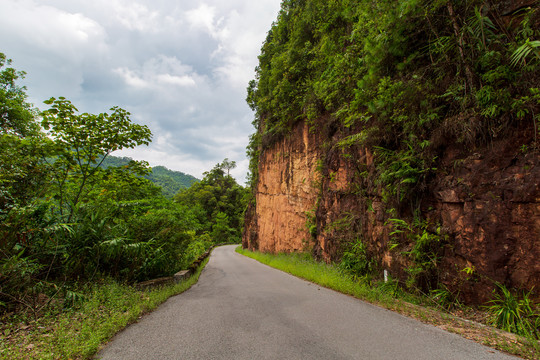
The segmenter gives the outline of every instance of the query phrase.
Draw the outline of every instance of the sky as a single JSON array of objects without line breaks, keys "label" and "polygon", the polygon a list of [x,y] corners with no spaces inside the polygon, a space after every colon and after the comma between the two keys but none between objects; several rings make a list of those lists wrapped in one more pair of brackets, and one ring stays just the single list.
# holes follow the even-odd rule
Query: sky
[{"label": "sky", "polygon": [[242,185],[245,181],[248,165],[245,152],[249,136],[254,130],[252,123],[254,115],[245,102],[247,84],[253,77],[262,44],[280,8],[280,0],[0,0],[0,51],[13,60],[12,67],[26,72],[26,78],[19,83],[26,86],[30,102],[42,111],[48,108],[43,101],[52,97],[66,96],[81,112],[97,113],[108,112],[111,107],[118,106],[129,111],[133,122],[148,125],[153,134],[152,145],[114,152],[115,156],[128,156],[138,160],[147,160],[152,167],[160,165],[198,177],[226,158],[236,161],[238,167],[230,172]]}]

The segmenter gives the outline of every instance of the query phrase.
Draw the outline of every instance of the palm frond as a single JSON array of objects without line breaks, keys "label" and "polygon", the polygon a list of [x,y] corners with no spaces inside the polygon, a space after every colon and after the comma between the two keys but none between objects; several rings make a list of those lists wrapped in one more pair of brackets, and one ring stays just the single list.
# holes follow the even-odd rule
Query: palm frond
[{"label": "palm frond", "polygon": [[511,65],[514,66],[521,62],[524,62],[527,57],[532,53],[540,60],[540,40],[534,40],[532,41],[528,38],[523,45],[516,49],[512,55],[511,60]]}]

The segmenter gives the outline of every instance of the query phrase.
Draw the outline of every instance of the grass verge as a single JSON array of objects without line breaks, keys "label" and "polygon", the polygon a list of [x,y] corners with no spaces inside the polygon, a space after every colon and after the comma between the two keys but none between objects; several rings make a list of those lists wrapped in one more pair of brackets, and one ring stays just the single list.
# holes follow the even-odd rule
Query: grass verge
[{"label": "grass verge", "polygon": [[522,337],[485,325],[456,316],[425,305],[426,300],[421,297],[409,294],[400,289],[395,282],[382,283],[378,286],[373,286],[368,283],[355,280],[351,277],[343,274],[337,267],[313,260],[309,254],[269,254],[249,251],[238,247],[237,252],[265,264],[303,279],[371,303],[416,319],[423,322],[437,326],[447,331],[459,334],[466,338],[502,351],[528,359],[540,359],[540,346],[538,341]]},{"label": "grass verge", "polygon": [[143,315],[155,309],[170,297],[184,292],[197,282],[200,274],[207,262],[208,258],[201,263],[195,274],[185,281],[175,284],[163,286],[155,289],[141,290],[108,279],[80,290],[84,297],[77,306],[67,310],[45,314],[36,320],[29,320],[13,317],[1,323],[0,354],[0,359],[90,359],[100,348],[104,344],[118,332],[128,325],[135,322]]}]

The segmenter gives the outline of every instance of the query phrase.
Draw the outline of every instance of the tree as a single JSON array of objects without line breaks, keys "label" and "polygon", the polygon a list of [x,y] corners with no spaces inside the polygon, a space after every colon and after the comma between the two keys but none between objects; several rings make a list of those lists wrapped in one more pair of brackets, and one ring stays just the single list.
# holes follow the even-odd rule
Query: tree
[{"label": "tree", "polygon": [[[27,101],[26,88],[18,85],[17,80],[24,78],[25,73],[6,66],[11,65],[11,61],[2,53],[0,53],[0,221],[6,218],[11,209],[26,206],[43,187],[45,178],[44,167],[40,160],[42,138],[39,125],[35,120],[35,110]],[[5,233],[13,233],[11,230]]]},{"label": "tree", "polygon": [[19,207],[24,207],[40,194],[43,194],[46,185],[47,169],[41,161],[41,151],[40,142],[35,139],[22,139],[14,135],[8,134],[0,135],[0,222],[11,209]]},{"label": "tree", "polygon": [[193,184],[190,188],[179,192],[174,198],[177,203],[196,208],[202,209],[202,217],[200,221],[203,226],[201,233],[205,232],[211,234],[214,242],[220,242],[234,240],[238,240],[240,237],[243,213],[245,208],[248,191],[243,187],[237,184],[235,180],[228,174],[226,175],[224,169],[229,170],[235,166],[235,162],[225,159],[222,163],[218,163],[212,170],[204,173],[204,177],[200,182]]},{"label": "tree", "polygon": [[[84,280],[103,275],[130,281],[168,275],[178,270],[188,244],[195,241],[194,234],[203,227],[198,220],[204,217],[201,207],[189,205],[181,206],[162,196],[160,188],[145,178],[152,172],[147,163],[129,160],[117,166],[106,166],[105,161],[113,151],[150,143],[151,133],[148,127],[131,123],[128,112],[118,107],[112,108],[110,113],[95,114],[81,113],[69,100],[52,98],[46,101],[50,108],[40,114],[42,129],[38,121],[37,112],[26,100],[25,88],[16,84],[25,74],[8,66],[11,62],[0,53],[0,312],[15,311],[22,306],[34,311],[38,293],[57,294],[59,279]],[[200,245],[190,254],[199,257]],[[171,172],[170,178],[184,174]],[[196,239],[210,239],[208,235]]]},{"label": "tree", "polygon": [[[25,73],[10,67],[12,61],[0,52],[0,311],[5,308],[9,311],[14,303],[27,304],[25,297],[32,293],[34,282],[33,277],[40,272],[41,266],[35,259],[30,257],[28,249],[35,244],[42,227],[46,226],[42,220],[46,208],[40,205],[40,198],[47,187],[47,167],[41,162],[44,137],[35,118],[36,111],[31,104],[27,102],[26,88],[18,85],[17,81],[23,78]],[[34,247],[40,249],[39,244]]]},{"label": "tree", "polygon": [[25,77],[24,71],[18,71],[10,67],[4,67],[11,64],[11,60],[6,58],[4,54],[0,52],[0,135],[13,134],[22,137],[39,132],[39,127],[35,120],[35,110],[27,101],[26,88],[17,85],[16,81]]},{"label": "tree", "polygon": [[217,243],[222,243],[229,242],[235,234],[235,230],[229,227],[230,222],[229,218],[226,214],[222,212],[218,212],[215,218],[215,222],[212,227],[212,231],[211,235],[214,242]]},{"label": "tree", "polygon": [[79,114],[77,108],[67,99],[62,97],[58,99],[52,98],[44,102],[52,107],[42,113],[42,125],[52,140],[51,146],[56,152],[56,156],[50,161],[59,202],[59,210],[62,217],[66,216],[67,221],[70,222],[82,196],[90,190],[93,177],[100,169],[100,165],[111,152],[124,148],[131,148],[143,144],[148,145],[151,140],[151,132],[147,126],[130,123],[129,112],[118,107],[111,108],[112,114],[102,113],[97,115],[86,113]]},{"label": "tree", "polygon": [[227,176],[231,176],[229,174],[230,170],[236,168],[236,163],[235,161],[231,161],[227,158],[225,158],[221,164],[220,165],[220,166],[222,169],[227,171]]}]

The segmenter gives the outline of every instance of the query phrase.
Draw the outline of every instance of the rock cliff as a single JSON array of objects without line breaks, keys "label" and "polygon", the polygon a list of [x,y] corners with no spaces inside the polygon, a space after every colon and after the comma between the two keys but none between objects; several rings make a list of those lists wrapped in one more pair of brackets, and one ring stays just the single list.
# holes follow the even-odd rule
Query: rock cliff
[{"label": "rock cliff", "polygon": [[255,198],[256,205],[251,205],[246,216],[246,228],[244,232],[244,246],[267,252],[281,252],[302,251],[308,249],[311,237],[306,220],[313,211],[317,198],[316,184],[321,178],[316,170],[320,157],[319,140],[316,135],[310,133],[307,126],[296,126],[290,136],[266,150],[260,155],[259,174]]},{"label": "rock cliff", "polygon": [[270,252],[308,251],[325,262],[356,261],[364,263],[360,276],[373,268],[380,277],[384,269],[404,286],[428,292],[438,288],[470,304],[488,301],[497,282],[519,290],[540,289],[540,141],[540,87],[540,65],[537,42],[531,43],[532,35],[540,37],[540,9],[537,1],[526,0],[425,3],[425,11],[409,2],[391,1],[369,3],[312,1],[308,2],[285,1],[262,49],[256,78],[248,89],[248,103],[256,112],[256,131],[250,144],[253,199],[246,214],[243,247]]},{"label": "rock cliff", "polygon": [[[518,288],[540,288],[540,159],[537,152],[524,152],[520,144],[531,140],[531,131],[525,131],[471,152],[457,146],[446,147],[442,154],[442,167],[428,183],[420,208],[431,225],[437,224],[445,238],[441,251],[439,275],[441,282],[468,302],[482,302],[488,299],[496,281]],[[371,187],[358,175],[360,170],[374,172],[372,153],[367,148],[359,149],[353,158],[347,153],[328,143],[333,138],[327,134],[312,133],[304,121],[294,127],[289,136],[267,148],[260,156],[259,175],[254,202],[247,213],[243,244],[246,248],[268,252],[312,251],[315,256],[328,262],[339,260],[344,246],[356,236],[362,236],[369,251],[377,260],[381,269],[387,269],[395,277],[404,279],[410,262],[402,253],[410,250],[410,244],[405,244],[397,251],[391,248],[395,225],[388,221],[389,206],[385,204],[379,189]]]}]

